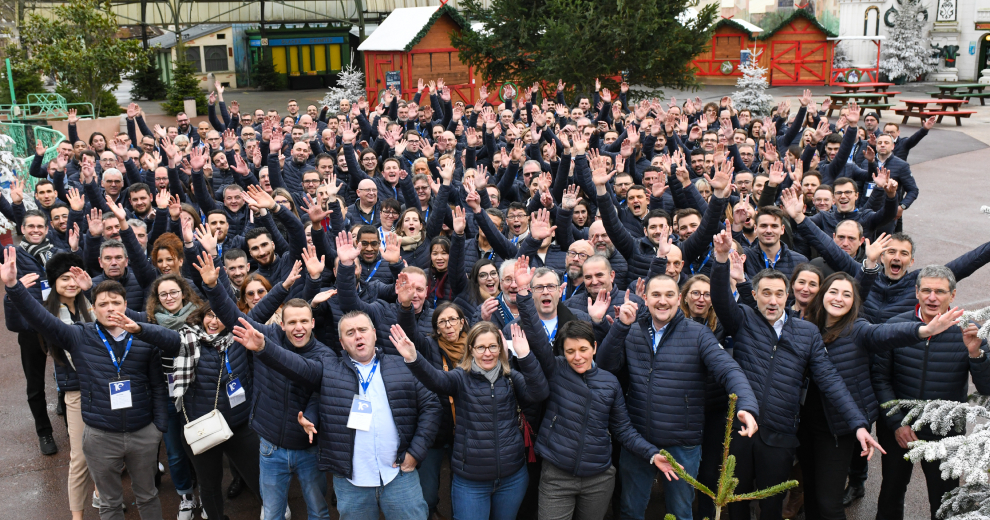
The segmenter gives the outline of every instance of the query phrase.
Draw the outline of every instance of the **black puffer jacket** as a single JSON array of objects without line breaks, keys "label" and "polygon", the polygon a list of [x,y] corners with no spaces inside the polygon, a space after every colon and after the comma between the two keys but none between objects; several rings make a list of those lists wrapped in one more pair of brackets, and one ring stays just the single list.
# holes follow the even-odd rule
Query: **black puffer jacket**
[{"label": "black puffer jacket", "polygon": [[[959,326],[954,325],[940,334],[878,354],[875,359],[872,371],[873,386],[880,404],[896,399],[947,400],[965,402],[969,393],[969,379],[971,374],[977,393],[990,396],[990,363],[986,341],[981,341],[982,358],[975,360],[971,359],[967,348],[963,341],[963,332]],[[889,320],[888,324],[922,324],[915,309],[898,315]],[[899,428],[904,417],[904,413],[896,413],[891,416],[883,415],[887,425],[892,430]],[[926,429],[921,432],[930,434],[930,430]]]},{"label": "black puffer jacket", "polygon": [[633,427],[629,419],[621,387],[617,378],[609,372],[594,366],[582,374],[575,373],[563,356],[553,357],[551,346],[536,316],[536,310],[531,295],[518,296],[521,325],[550,385],[550,394],[536,444],[536,450],[547,462],[578,477],[599,475],[611,467],[612,444],[610,430],[620,443],[647,463],[659,450],[644,439]]},{"label": "black puffer jacket", "polygon": [[[790,249],[782,242],[780,244],[779,257],[775,264],[773,258],[767,258],[765,254],[760,247],[758,241],[752,247],[745,249],[745,272],[747,277],[751,278],[761,271],[768,268],[772,268],[783,273],[789,278],[792,274],[795,268],[800,264],[808,261],[807,257],[795,251]],[[714,262],[714,258],[710,261]]]},{"label": "black puffer jacket", "polygon": [[812,323],[788,315],[779,340],[773,327],[760,312],[747,305],[739,304],[733,299],[729,286],[729,266],[714,259],[711,282],[712,292],[712,304],[726,333],[733,337],[733,357],[745,373],[759,401],[759,424],[762,431],[767,430],[788,436],[795,436],[800,419],[800,390],[809,368],[813,380],[854,429],[867,428],[869,424],[850,395],[841,377],[828,357],[820,333]]},{"label": "black puffer jacket", "polygon": [[626,396],[632,423],[645,439],[658,447],[677,446],[692,446],[701,444],[706,397],[706,377],[708,373],[714,374],[719,382],[739,397],[738,409],[748,411],[756,417],[759,410],[756,398],[744,373],[728,353],[723,350],[707,327],[686,318],[678,309],[673,319],[667,324],[655,353],[651,334],[652,318],[649,312],[641,312],[632,327],[617,320],[600,346],[597,355],[599,366],[617,375],[627,370],[629,377],[629,386]]},{"label": "black puffer jacket", "polygon": [[[307,359],[284,348],[266,336],[266,348],[257,355],[258,360],[310,390],[319,392],[318,417],[306,417],[317,425],[319,441],[319,469],[351,478],[353,474],[353,462],[355,430],[346,427],[353,399],[361,391],[354,362],[346,353],[340,357],[329,353],[318,360]],[[394,458],[395,464],[402,464],[407,452],[418,461],[424,460],[437,432],[441,410],[435,394],[424,387],[411,373],[401,357],[388,355],[378,350],[377,355],[380,361],[380,372],[388,396],[389,406],[399,437],[399,445]]]},{"label": "black puffer jacket", "polygon": [[[369,315],[376,328],[377,336],[376,346],[389,354],[397,355],[397,351],[388,339],[390,326],[395,323],[401,305],[397,303],[389,303],[380,299],[368,302],[357,295],[357,284],[354,274],[353,265],[347,267],[340,265],[337,272],[338,279],[337,283],[338,291],[337,297],[342,310],[359,310]],[[433,309],[424,301],[423,310],[416,316],[423,331],[432,330],[432,317]]]},{"label": "black puffer jacket", "polygon": [[461,369],[445,372],[437,369],[423,356],[408,364],[410,371],[428,388],[440,394],[453,396],[457,417],[451,468],[454,474],[471,481],[487,481],[511,476],[526,464],[526,450],[519,423],[519,400],[538,404],[548,397],[549,388],[535,356],[531,354],[517,360],[520,371],[511,371],[507,377],[500,374],[495,383],[490,383],[483,375]]},{"label": "black puffer jacket", "polygon": [[[131,349],[121,364],[120,377],[130,381],[132,407],[112,411],[109,390],[110,381],[119,375],[98,332],[96,323],[80,323],[68,325],[42,307],[19,281],[16,286],[7,289],[7,293],[20,308],[27,322],[49,340],[64,346],[72,357],[79,377],[81,392],[81,408],[83,420],[87,426],[110,432],[135,432],[154,422],[159,431],[167,430],[167,387],[162,370],[160,349],[177,349],[179,345],[178,335],[170,336],[167,329],[143,323],[141,333],[134,336]],[[119,345],[117,359],[123,356],[124,345]],[[116,343],[104,329],[104,334],[111,344]]]}]

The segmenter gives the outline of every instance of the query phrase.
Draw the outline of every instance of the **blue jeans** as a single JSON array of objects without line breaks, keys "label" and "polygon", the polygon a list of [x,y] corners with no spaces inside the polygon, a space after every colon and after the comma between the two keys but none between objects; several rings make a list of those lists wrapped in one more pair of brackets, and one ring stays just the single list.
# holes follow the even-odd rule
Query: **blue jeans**
[{"label": "blue jeans", "polygon": [[[619,463],[619,472],[621,480],[620,511],[620,520],[643,519],[648,506],[653,482],[658,472],[658,468],[622,447]],[[665,476],[659,479],[663,484],[667,514],[672,514],[679,520],[693,520],[692,506],[694,497],[694,488],[683,480],[667,481]],[[696,478],[701,458],[701,445],[694,446],[678,446],[662,448],[667,450],[689,475]]]},{"label": "blue jeans", "polygon": [[423,491],[423,495],[428,507],[430,514],[436,512],[439,499],[440,476],[443,461],[451,459],[452,449],[449,445],[442,448],[430,448],[425,459],[419,465],[418,470]]},{"label": "blue jeans", "polygon": [[168,425],[167,430],[163,435],[167,453],[169,470],[173,484],[179,495],[192,493],[193,486],[190,467],[191,463],[183,447],[186,442],[183,435],[183,428],[184,422],[181,413],[177,412],[172,398],[170,396],[167,400],[168,418]]},{"label": "blue jeans", "polygon": [[524,464],[522,468],[512,475],[499,479],[484,481],[474,481],[463,478],[455,474],[453,478],[451,495],[453,515],[453,520],[514,520],[527,489],[529,478],[527,466]]},{"label": "blue jeans", "polygon": [[292,450],[279,447],[259,436],[259,450],[260,490],[263,500],[265,519],[271,520],[283,518],[287,504],[287,497],[291,478],[294,473],[299,482],[308,511],[310,520],[319,519],[329,520],[329,511],[326,499],[326,474],[318,469],[318,448],[314,446],[305,450]]},{"label": "blue jeans", "polygon": [[383,513],[386,520],[425,520],[429,512],[423,497],[418,472],[414,470],[407,473],[401,471],[388,485],[373,487],[358,487],[350,483],[347,478],[337,475],[333,475],[333,485],[337,500],[337,510],[341,520],[379,520],[379,514]]}]

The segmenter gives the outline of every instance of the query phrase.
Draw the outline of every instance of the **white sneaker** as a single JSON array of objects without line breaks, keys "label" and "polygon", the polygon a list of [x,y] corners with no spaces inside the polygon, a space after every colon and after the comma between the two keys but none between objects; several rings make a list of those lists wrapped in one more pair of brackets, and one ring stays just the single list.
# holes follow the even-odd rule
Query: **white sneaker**
[{"label": "white sneaker", "polygon": [[200,514],[200,515],[203,520],[207,520],[208,518],[207,512],[206,512],[205,508],[202,508]]},{"label": "white sneaker", "polygon": [[101,500],[99,496],[97,494],[95,490],[94,491],[92,497],[92,507],[98,509],[100,508]]},{"label": "white sneaker", "polygon": [[[291,520],[291,511],[287,503],[286,508],[284,515],[284,519],[287,520]],[[260,520],[265,520],[264,508],[263,504],[262,507],[260,516]]]},{"label": "white sneaker", "polygon": [[181,495],[177,520],[193,520],[194,516],[194,510],[196,507],[196,503],[195,496],[191,493]]}]

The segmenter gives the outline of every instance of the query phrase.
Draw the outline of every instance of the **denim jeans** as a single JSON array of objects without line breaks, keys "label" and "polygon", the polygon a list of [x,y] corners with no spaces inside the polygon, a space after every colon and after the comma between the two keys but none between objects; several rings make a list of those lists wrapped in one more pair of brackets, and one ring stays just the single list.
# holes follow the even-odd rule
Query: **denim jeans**
[{"label": "denim jeans", "polygon": [[442,464],[445,459],[449,461],[453,450],[449,445],[441,448],[430,448],[425,459],[420,464],[418,468],[419,475],[423,491],[423,495],[428,507],[430,514],[432,514],[436,511],[439,500],[440,479]]},{"label": "denim jeans", "polygon": [[[643,519],[648,506],[653,482],[659,470],[653,465],[623,448],[620,455],[619,472],[622,485],[620,503],[620,518],[624,520]],[[660,477],[664,490],[666,512],[673,515],[679,520],[693,520],[692,506],[694,498],[694,488],[683,480],[667,481],[666,477]],[[678,446],[662,448],[668,451],[690,476],[696,477],[701,459],[701,445],[694,446]]]},{"label": "denim jeans", "polygon": [[184,420],[182,414],[176,411],[173,400],[170,396],[167,400],[168,418],[168,429],[163,435],[167,453],[170,475],[177,493],[181,495],[192,493],[193,487],[191,472],[191,463],[183,447],[186,442],[183,435]]},{"label": "denim jeans", "polygon": [[375,487],[358,487],[350,483],[347,478],[337,475],[333,475],[333,485],[337,500],[337,509],[340,520],[378,520],[381,512],[387,520],[423,520],[427,518],[428,512],[425,500],[423,498],[418,472],[414,470],[407,473],[401,472],[387,485]]},{"label": "denim jeans", "polygon": [[525,464],[521,469],[509,477],[485,481],[474,481],[463,478],[455,474],[453,478],[451,495],[453,515],[453,520],[514,520],[526,492],[529,480],[528,468]]},{"label": "denim jeans", "polygon": [[269,520],[282,519],[286,508],[290,481],[293,474],[297,477],[307,506],[309,519],[329,519],[329,511],[326,499],[326,474],[318,469],[318,449],[315,445],[306,450],[292,450],[278,447],[259,435],[259,450],[260,490],[263,500],[265,519]]}]

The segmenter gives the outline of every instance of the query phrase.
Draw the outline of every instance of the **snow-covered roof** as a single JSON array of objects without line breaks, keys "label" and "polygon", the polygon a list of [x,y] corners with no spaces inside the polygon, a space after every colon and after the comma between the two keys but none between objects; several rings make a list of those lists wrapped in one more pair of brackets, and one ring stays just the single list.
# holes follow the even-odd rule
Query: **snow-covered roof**
[{"label": "snow-covered roof", "polygon": [[757,33],[764,32],[762,28],[756,25],[742,19],[732,18],[732,21],[742,26],[747,30],[752,33]]},{"label": "snow-covered roof", "polygon": [[[378,24],[369,23],[365,25],[366,38],[375,32],[379,26]],[[358,38],[360,34],[360,29],[357,25],[353,25],[349,31],[350,34]]]},{"label": "snow-covered roof", "polygon": [[462,28],[466,25],[464,21],[452,7],[444,5],[422,7],[400,8],[393,10],[374,32],[358,47],[358,51],[408,51],[424,36],[429,27],[444,13],[449,14]]}]

